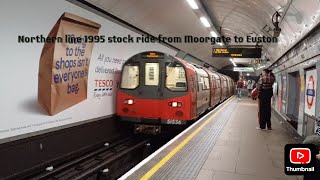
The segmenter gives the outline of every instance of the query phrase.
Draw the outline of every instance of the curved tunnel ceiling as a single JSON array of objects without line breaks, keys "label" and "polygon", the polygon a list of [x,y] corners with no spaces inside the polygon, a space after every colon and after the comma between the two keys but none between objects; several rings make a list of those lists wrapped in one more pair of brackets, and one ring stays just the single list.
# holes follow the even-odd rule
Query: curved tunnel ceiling
[{"label": "curved tunnel ceiling", "polygon": [[[216,29],[221,29],[221,35],[232,37],[237,36],[247,37],[247,35],[254,36],[260,36],[267,35],[261,30],[266,26],[266,31],[274,28],[271,17],[278,10],[282,16],[280,22],[280,27],[282,30],[277,43],[268,43],[262,44],[264,54],[265,52],[272,63],[282,55],[308,32],[320,22],[320,0],[195,0],[199,6],[204,5],[206,10],[205,15],[210,17]],[[202,25],[197,13],[189,5],[186,0],[110,0],[106,1],[102,0],[86,0],[89,2],[141,29],[155,36],[160,34],[170,37],[181,37],[188,35],[203,37],[210,37],[209,30]],[[172,45],[218,68],[231,64],[227,58],[212,58],[211,53],[212,45],[209,43],[177,43]],[[250,59],[243,59],[237,58],[234,62],[249,65]],[[240,45],[233,42],[231,45]],[[243,43],[245,46],[249,43]],[[269,31],[271,35],[274,33]]]}]

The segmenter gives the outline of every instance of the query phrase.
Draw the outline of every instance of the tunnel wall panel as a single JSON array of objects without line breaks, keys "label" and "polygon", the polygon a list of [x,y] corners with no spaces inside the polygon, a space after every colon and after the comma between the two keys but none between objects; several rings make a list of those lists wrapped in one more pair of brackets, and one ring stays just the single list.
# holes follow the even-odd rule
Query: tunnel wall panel
[{"label": "tunnel wall panel", "polygon": [[[130,43],[119,43],[109,42],[108,38],[113,36],[122,37],[131,36],[135,38],[141,35],[112,21],[64,0],[48,1],[31,0],[27,3],[14,0],[3,4],[0,8],[0,22],[7,25],[2,28],[1,40],[0,49],[9,49],[0,53],[0,61],[2,69],[0,73],[1,90],[0,97],[1,110],[0,143],[3,143],[61,129],[82,123],[89,122],[93,119],[109,116],[115,113],[115,93],[119,79],[119,72],[123,63],[129,58],[138,52],[156,50],[175,55],[177,51],[158,43],[138,43],[134,41]],[[29,38],[39,36],[47,37],[50,31],[54,32],[59,24],[59,34],[86,34],[89,30],[78,31],[77,27],[83,26],[89,29],[93,26],[83,25],[89,21],[97,26],[101,26],[98,32],[98,36],[105,36],[106,42],[97,42],[93,44],[92,53],[86,60],[80,54],[76,55],[76,47],[82,47],[87,53],[91,50],[86,48],[90,43],[81,43],[77,44],[69,43],[57,43],[53,46],[48,42],[50,48],[44,48],[45,43],[28,43],[18,42],[19,36]],[[51,106],[55,106],[61,110],[55,114],[48,113],[38,101],[38,82],[42,81],[38,72],[44,67],[39,68],[40,59],[45,59],[47,67],[53,57],[60,66],[60,70],[55,62],[48,70],[52,67],[53,72],[46,81],[49,92],[51,83],[51,91],[48,95],[51,99]],[[75,73],[81,60],[86,61],[87,75],[88,79],[76,87],[72,82],[76,80],[70,74]],[[77,94],[77,88],[82,91],[84,100],[70,107],[63,108],[64,104],[74,101],[80,96],[67,97],[71,94]],[[60,17],[65,13],[70,13],[78,17],[79,22],[68,25],[60,23],[70,22]],[[76,63],[76,69],[67,64],[73,59]],[[72,49],[71,55],[66,55]],[[66,72],[68,79],[64,80]],[[54,54],[50,51],[54,47]],[[63,83],[58,82],[59,78]]]}]

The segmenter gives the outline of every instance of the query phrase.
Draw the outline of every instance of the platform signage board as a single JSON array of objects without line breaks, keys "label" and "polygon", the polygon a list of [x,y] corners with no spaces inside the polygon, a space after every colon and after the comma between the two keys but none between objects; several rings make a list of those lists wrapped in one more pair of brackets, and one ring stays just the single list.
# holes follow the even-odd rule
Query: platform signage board
[{"label": "platform signage board", "polygon": [[262,49],[260,48],[213,48],[212,55],[212,57],[223,57],[240,58],[261,58],[261,53]]},{"label": "platform signage board", "polygon": [[254,71],[253,67],[234,67],[233,71],[244,72],[254,72]]},{"label": "platform signage board", "polygon": [[267,59],[262,59],[256,58],[258,59],[253,59],[251,60],[251,64],[258,65],[258,64],[263,65],[265,65],[267,61],[265,60]]},{"label": "platform signage board", "polygon": [[316,95],[317,81],[317,76],[315,68],[314,70],[310,70],[306,72],[306,78],[305,95],[305,107],[304,109],[306,114],[307,114],[311,116],[315,116]]}]

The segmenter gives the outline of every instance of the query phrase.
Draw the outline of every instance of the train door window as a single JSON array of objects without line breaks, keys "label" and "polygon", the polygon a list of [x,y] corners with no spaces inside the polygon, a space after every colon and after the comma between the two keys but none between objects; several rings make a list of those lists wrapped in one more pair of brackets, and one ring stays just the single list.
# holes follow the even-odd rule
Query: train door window
[{"label": "train door window", "polygon": [[194,85],[195,87],[193,76],[190,76],[190,83],[192,92],[194,92]]},{"label": "train door window", "polygon": [[203,85],[204,89],[204,90],[208,90],[209,88],[209,81],[208,77],[203,77],[204,81],[204,87]]},{"label": "train door window", "polygon": [[197,75],[197,92],[201,91],[200,90],[201,79],[200,75]]},{"label": "train door window", "polygon": [[187,84],[186,73],[185,69],[181,64],[175,63],[167,63],[166,66],[166,86],[169,90],[174,91],[187,91]]},{"label": "train door window", "polygon": [[214,80],[213,76],[210,77],[212,82],[211,84],[211,88],[214,89]]},{"label": "train door window", "polygon": [[125,64],[122,73],[121,84],[121,88],[128,89],[135,89],[139,84],[139,68],[138,64]]},{"label": "train door window", "polygon": [[145,85],[158,86],[159,84],[159,63],[146,63],[145,66]]},{"label": "train door window", "polygon": [[204,77],[201,76],[200,79],[201,89],[204,90],[205,89],[204,86]]}]

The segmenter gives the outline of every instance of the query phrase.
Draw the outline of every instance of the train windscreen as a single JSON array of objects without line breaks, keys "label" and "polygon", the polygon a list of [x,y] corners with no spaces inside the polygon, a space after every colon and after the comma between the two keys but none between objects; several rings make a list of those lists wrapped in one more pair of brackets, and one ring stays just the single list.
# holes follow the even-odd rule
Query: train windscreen
[{"label": "train windscreen", "polygon": [[134,89],[138,87],[139,85],[139,65],[137,64],[125,64],[123,68],[121,82],[121,88],[128,89]]},{"label": "train windscreen", "polygon": [[173,63],[167,63],[166,66],[166,86],[169,90],[174,91],[187,91],[187,87],[186,72],[184,68],[181,64]]}]

